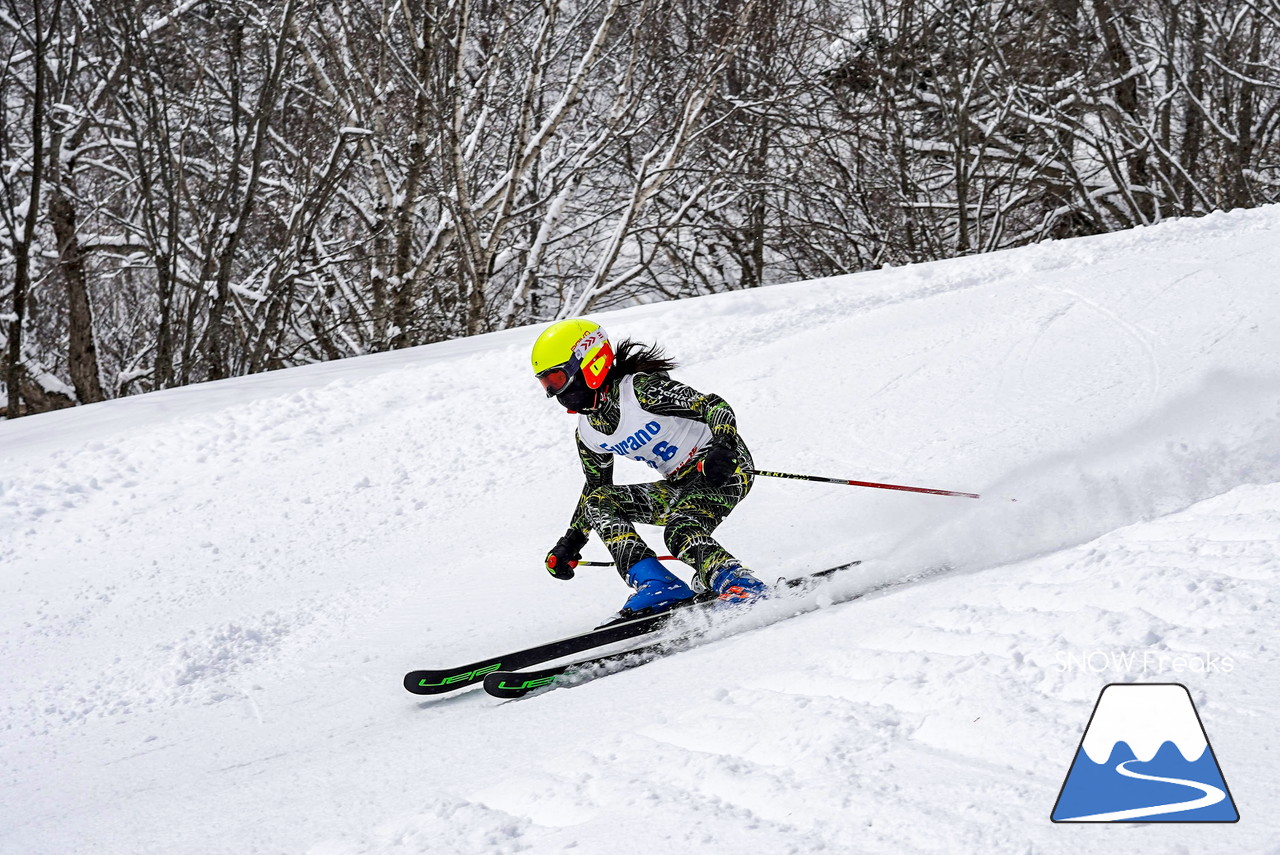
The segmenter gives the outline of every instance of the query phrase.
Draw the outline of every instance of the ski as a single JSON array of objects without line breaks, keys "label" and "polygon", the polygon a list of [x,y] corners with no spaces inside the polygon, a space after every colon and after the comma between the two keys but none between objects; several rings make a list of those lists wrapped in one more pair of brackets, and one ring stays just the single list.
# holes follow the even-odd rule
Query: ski
[{"label": "ski", "polygon": [[[681,646],[680,640],[664,640],[617,653],[609,654],[554,666],[516,671],[498,671],[487,674],[484,680],[484,689],[489,695],[503,699],[514,699],[523,697],[533,691],[551,686],[568,687],[607,673],[613,673],[643,664],[675,651]],[[681,640],[691,641],[692,637]]]},{"label": "ski", "polygon": [[[436,695],[458,690],[483,682],[488,675],[499,672],[521,671],[530,667],[656,632],[664,627],[676,617],[707,610],[720,602],[713,596],[703,596],[658,613],[613,621],[586,632],[449,669],[426,669],[410,671],[403,677],[406,691],[421,695]],[[856,565],[861,561],[855,561],[783,581],[787,587],[801,587]]]},{"label": "ski", "polygon": [[404,687],[411,693],[422,695],[436,695],[461,689],[483,681],[487,674],[500,670],[516,670],[651,633],[663,627],[674,617],[706,605],[715,601],[694,599],[659,613],[614,621],[585,632],[449,669],[426,669],[410,671],[404,676]]},{"label": "ski", "polygon": [[[504,699],[522,698],[532,692],[553,687],[562,688],[573,687],[600,677],[643,665],[669,655],[696,647],[701,633],[696,632],[682,637],[657,641],[622,651],[542,668],[508,671],[498,670],[485,675],[484,690],[492,696]],[[916,581],[947,569],[942,567],[902,579],[877,585],[845,598],[839,602],[850,602],[880,591]],[[789,587],[800,587],[817,578],[830,575],[845,568],[841,567],[785,581]],[[772,622],[772,624],[813,610],[804,609]]]}]

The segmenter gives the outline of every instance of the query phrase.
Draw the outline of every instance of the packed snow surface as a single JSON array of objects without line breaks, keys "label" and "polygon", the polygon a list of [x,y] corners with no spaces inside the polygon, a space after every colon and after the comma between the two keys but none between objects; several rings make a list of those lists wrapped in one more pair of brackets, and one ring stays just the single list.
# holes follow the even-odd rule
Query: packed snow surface
[{"label": "packed snow surface", "polygon": [[[620,606],[628,591],[608,567],[559,583],[540,564],[565,528],[581,484],[569,416],[543,397],[527,366],[537,327],[165,392],[0,424],[0,851],[7,853],[282,853],[695,852],[718,853],[1280,853],[1280,573],[1280,208],[1273,207],[970,258],[642,307],[597,316],[612,335],[660,342],[683,364],[676,377],[729,399],[761,468],[983,493],[979,501],[762,478],[719,533],[764,578],[862,557],[864,564],[821,594],[833,605],[570,689],[504,704],[476,691],[423,700],[400,687],[405,670],[455,665],[589,627]],[[1102,686],[1136,680],[1186,684],[1242,817],[1235,825],[1054,826],[1048,818]],[[857,591],[943,565],[949,571],[840,604]],[[621,462],[620,479],[648,480],[649,469]]]}]

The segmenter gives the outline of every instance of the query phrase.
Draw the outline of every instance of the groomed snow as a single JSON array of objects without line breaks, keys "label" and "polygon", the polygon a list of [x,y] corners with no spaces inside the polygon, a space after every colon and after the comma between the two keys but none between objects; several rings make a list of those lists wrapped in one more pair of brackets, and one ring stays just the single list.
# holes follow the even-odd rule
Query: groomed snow
[{"label": "groomed snow", "polygon": [[[541,557],[563,531],[580,485],[569,417],[541,396],[526,363],[536,327],[151,395],[0,424],[0,852],[125,854],[608,852],[1280,853],[1280,651],[1280,208],[1273,207],[971,258],[630,309],[597,317],[614,336],[659,341],[685,365],[676,376],[730,400],[761,468],[983,492],[979,501],[764,479],[721,529],[722,540],[765,576],[862,557],[864,566],[829,592],[835,598],[945,562],[952,572],[740,635],[580,687],[504,705],[476,691],[424,701],[399,686],[406,669],[450,665],[583,629],[619,607],[627,591],[608,568],[557,583],[541,569]],[[1102,685],[1139,679],[1187,684],[1242,817],[1236,825],[1054,826],[1048,817]],[[627,480],[647,480],[646,468],[620,466]]]}]

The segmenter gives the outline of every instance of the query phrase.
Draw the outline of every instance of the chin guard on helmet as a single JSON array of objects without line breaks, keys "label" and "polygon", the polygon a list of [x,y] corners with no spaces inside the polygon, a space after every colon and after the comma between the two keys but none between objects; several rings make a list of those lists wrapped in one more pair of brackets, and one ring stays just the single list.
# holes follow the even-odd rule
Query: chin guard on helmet
[{"label": "chin guard on helmet", "polygon": [[583,375],[580,373],[573,376],[566,387],[556,395],[557,401],[571,413],[590,411],[596,406],[599,390],[590,388],[587,384]]}]

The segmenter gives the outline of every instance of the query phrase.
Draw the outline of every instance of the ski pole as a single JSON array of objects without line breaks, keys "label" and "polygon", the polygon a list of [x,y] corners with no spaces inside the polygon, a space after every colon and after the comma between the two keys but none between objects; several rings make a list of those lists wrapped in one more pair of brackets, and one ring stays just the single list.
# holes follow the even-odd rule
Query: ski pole
[{"label": "ski pole", "polygon": [[[579,560],[576,566],[615,566],[613,561],[603,561]],[[656,557],[660,561],[677,560],[674,556],[666,555]]]},{"label": "ski pole", "polygon": [[955,491],[863,481],[769,471],[753,470],[753,474],[760,476],[812,481],[873,488],[914,492],[946,496],[966,497],[976,499],[980,498],[979,494]]}]

